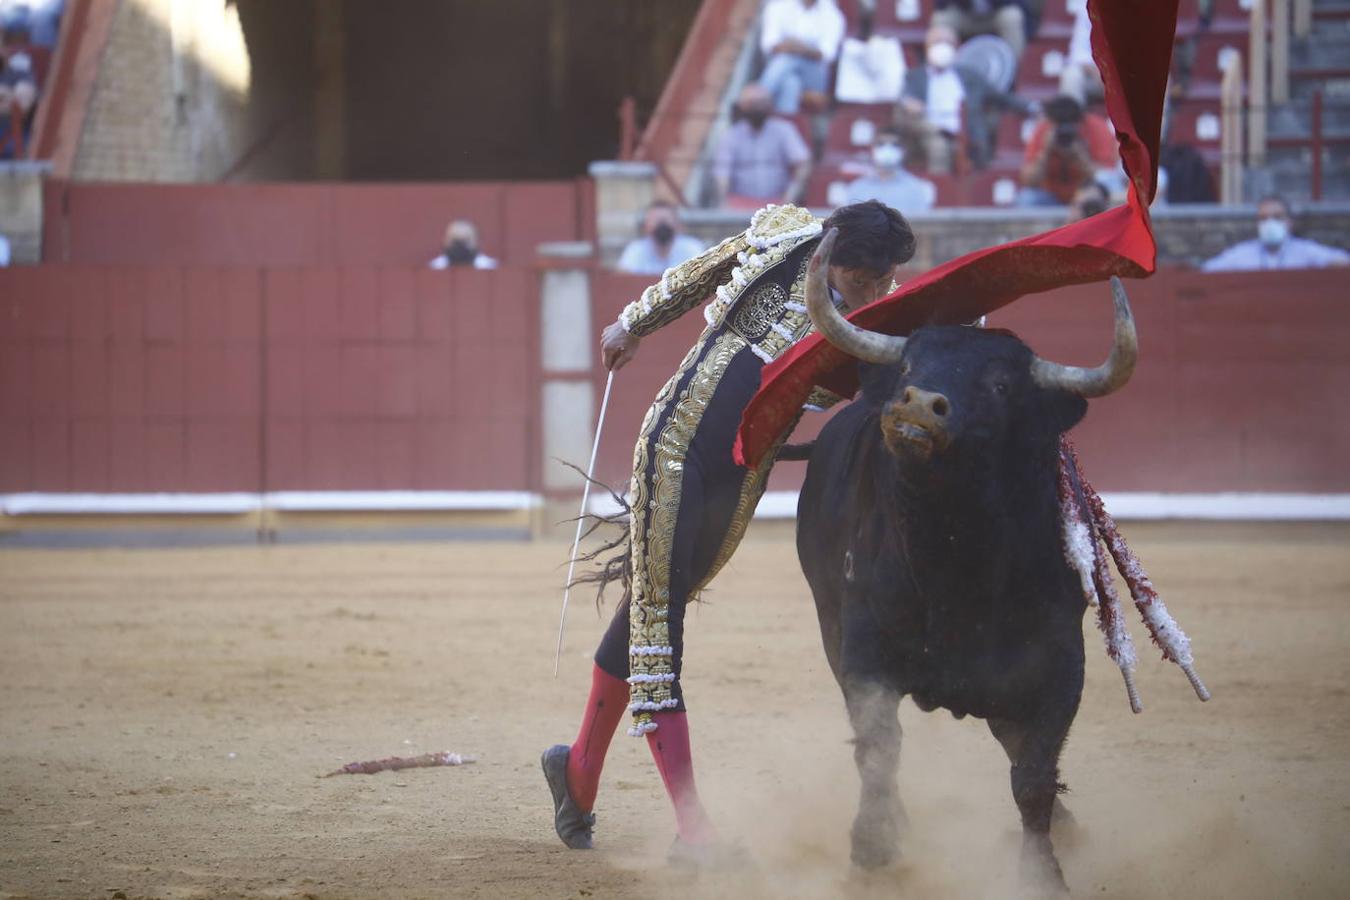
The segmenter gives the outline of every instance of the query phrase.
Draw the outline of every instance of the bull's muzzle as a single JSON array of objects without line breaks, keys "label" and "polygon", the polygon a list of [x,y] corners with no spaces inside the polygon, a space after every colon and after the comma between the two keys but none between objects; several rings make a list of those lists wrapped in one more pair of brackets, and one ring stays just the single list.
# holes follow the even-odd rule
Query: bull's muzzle
[{"label": "bull's muzzle", "polygon": [[904,389],[903,393],[884,407],[881,419],[881,427],[886,445],[893,454],[905,454],[926,460],[945,448],[949,442],[946,420],[951,408],[950,402],[943,394],[924,390],[910,386]]}]

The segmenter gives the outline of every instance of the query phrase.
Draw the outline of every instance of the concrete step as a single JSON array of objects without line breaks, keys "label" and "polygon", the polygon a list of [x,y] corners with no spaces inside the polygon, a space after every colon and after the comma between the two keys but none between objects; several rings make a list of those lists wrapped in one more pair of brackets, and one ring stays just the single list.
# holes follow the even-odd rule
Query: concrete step
[{"label": "concrete step", "polygon": [[1350,29],[1331,34],[1322,34],[1295,41],[1291,46],[1291,69],[1322,69],[1327,70],[1344,69],[1350,65]]},{"label": "concrete step", "polygon": [[[1289,138],[1300,137],[1311,138],[1312,103],[1309,98],[1295,98],[1286,103],[1272,107],[1268,119],[1268,133],[1273,137]],[[1350,99],[1324,98],[1322,109],[1322,133],[1326,138],[1343,138],[1350,134]]]},{"label": "concrete step", "polygon": [[1343,102],[1350,101],[1350,71],[1342,76],[1329,77],[1323,72],[1314,72],[1291,68],[1290,86],[1292,98],[1299,100],[1306,100],[1319,90],[1323,93],[1324,101],[1334,101]]}]

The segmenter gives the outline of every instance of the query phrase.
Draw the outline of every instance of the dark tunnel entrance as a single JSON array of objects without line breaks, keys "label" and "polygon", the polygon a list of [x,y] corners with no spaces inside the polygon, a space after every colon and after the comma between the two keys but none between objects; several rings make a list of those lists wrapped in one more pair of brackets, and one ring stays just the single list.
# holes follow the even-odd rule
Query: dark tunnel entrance
[{"label": "dark tunnel entrance", "polygon": [[252,70],[247,115],[252,141],[231,180],[343,180],[372,181],[565,178],[583,174],[590,160],[614,157],[618,142],[617,106],[626,95],[635,97],[640,118],[652,110],[698,9],[700,0],[443,0],[314,0],[309,3],[237,0]]}]

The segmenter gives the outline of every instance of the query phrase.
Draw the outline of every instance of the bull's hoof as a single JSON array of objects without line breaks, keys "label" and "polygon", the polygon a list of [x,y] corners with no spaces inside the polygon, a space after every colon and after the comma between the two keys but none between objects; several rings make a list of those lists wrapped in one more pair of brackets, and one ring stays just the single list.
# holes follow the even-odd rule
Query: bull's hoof
[{"label": "bull's hoof", "polygon": [[570,748],[566,745],[555,745],[544,752],[541,757],[541,766],[552,795],[555,811],[555,831],[566,846],[572,849],[592,849],[592,833],[596,818],[593,813],[582,813],[570,796],[567,786],[566,772]]},{"label": "bull's hoof", "polygon": [[1023,896],[1041,898],[1068,898],[1070,894],[1060,866],[1047,840],[1024,843],[1020,862],[1019,873]]},{"label": "bull's hoof", "polygon": [[898,861],[900,854],[895,823],[874,822],[864,823],[858,819],[851,829],[851,860],[855,867],[865,870],[875,870],[890,866]]},{"label": "bull's hoof", "polygon": [[696,843],[685,841],[677,835],[668,852],[667,859],[672,867],[689,870],[706,871],[726,871],[741,870],[750,867],[749,855],[744,846],[717,841],[710,843]]}]

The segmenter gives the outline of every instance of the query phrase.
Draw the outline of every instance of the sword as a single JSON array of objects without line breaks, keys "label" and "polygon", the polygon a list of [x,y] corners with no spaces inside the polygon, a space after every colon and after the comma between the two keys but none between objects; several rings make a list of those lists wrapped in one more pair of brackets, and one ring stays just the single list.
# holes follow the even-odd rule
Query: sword
[{"label": "sword", "polygon": [[566,614],[581,535],[590,491],[592,483],[598,450],[614,378],[614,370],[610,369],[608,376],[597,423],[593,445],[588,466],[576,531],[569,560],[569,567],[563,595],[557,643],[555,653],[554,678],[558,675],[560,658],[564,635]]}]

